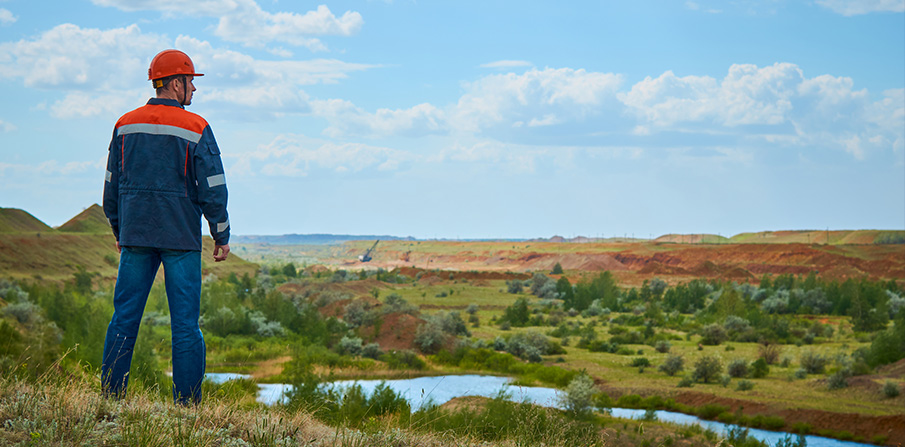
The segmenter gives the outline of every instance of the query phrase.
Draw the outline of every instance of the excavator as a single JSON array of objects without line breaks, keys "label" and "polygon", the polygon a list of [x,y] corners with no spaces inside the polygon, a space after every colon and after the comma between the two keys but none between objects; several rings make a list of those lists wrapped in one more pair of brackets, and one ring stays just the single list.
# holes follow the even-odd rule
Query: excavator
[{"label": "excavator", "polygon": [[372,258],[371,254],[376,247],[379,242],[379,240],[377,240],[364,254],[361,255],[360,254],[358,258],[360,262],[368,262],[373,259]]}]

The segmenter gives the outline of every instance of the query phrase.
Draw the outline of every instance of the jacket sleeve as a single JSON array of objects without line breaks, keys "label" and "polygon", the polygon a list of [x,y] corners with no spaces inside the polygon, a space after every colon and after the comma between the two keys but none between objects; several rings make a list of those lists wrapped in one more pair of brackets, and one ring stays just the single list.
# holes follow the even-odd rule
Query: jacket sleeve
[{"label": "jacket sleeve", "polygon": [[115,130],[108,149],[108,157],[105,175],[105,180],[103,198],[103,209],[117,241],[119,241],[119,184],[121,148],[121,142],[116,136]]},{"label": "jacket sleeve", "polygon": [[211,235],[217,245],[228,245],[230,233],[227,209],[227,200],[228,196],[225,175],[220,156],[220,151],[209,125],[204,130],[197,146],[193,160],[196,177],[198,184],[198,197],[202,212],[209,224]]}]

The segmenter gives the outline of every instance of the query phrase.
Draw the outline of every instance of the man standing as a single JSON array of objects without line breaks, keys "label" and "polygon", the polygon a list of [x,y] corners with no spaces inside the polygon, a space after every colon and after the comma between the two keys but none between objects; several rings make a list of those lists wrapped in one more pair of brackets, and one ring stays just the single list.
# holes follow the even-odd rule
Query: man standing
[{"label": "man standing", "polygon": [[157,94],[145,105],[122,116],[116,124],[109,148],[103,204],[121,255],[114,295],[114,314],[107,330],[102,363],[102,386],[106,395],[119,397],[125,393],[135,343],[146,302],[159,266],[163,263],[166,289],[171,319],[174,401],[179,404],[199,403],[201,399],[201,384],[205,370],[205,345],[199,326],[201,279],[201,214],[208,220],[215,246],[213,256],[216,263],[225,260],[229,253],[229,224],[227,210],[227,189],[219,150],[209,125],[203,118],[184,109],[192,101],[194,77],[203,75],[195,72],[193,62],[185,53],[175,50],[165,50],[156,55],[150,64],[149,75]]}]

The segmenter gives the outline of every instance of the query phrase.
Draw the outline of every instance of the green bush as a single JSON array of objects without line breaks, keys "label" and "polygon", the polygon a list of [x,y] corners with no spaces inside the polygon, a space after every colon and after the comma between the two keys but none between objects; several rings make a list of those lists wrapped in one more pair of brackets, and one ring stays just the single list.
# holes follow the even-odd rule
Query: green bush
[{"label": "green bush", "polygon": [[670,376],[673,376],[684,369],[684,358],[679,355],[669,355],[664,362],[664,363],[659,366],[658,369],[663,372]]},{"label": "green bush", "polygon": [[766,377],[769,373],[769,366],[764,358],[759,358],[751,365],[752,367],[749,375],[753,378],[762,378]]},{"label": "green bush", "polygon": [[715,380],[719,377],[722,372],[722,363],[719,357],[712,355],[704,355],[696,361],[692,376],[695,381],[699,381],[705,383]]},{"label": "green bush", "polygon": [[825,368],[829,361],[828,357],[819,354],[813,351],[804,351],[799,358],[799,362],[802,368],[809,374],[821,374],[824,372]]},{"label": "green bush", "polygon": [[747,360],[743,359],[735,359],[728,364],[727,371],[730,376],[736,378],[742,378],[747,376],[749,372],[749,364]]},{"label": "green bush", "polygon": [[894,398],[900,395],[900,391],[899,386],[894,382],[889,380],[884,383],[883,390],[884,395],[888,398]]},{"label": "green bush", "polygon": [[746,391],[750,390],[754,388],[754,384],[752,381],[746,380],[740,380],[737,384],[736,390],[741,391]]},{"label": "green bush", "polygon": [[630,366],[635,367],[647,367],[651,365],[650,361],[645,357],[638,357],[633,359],[630,365]]}]

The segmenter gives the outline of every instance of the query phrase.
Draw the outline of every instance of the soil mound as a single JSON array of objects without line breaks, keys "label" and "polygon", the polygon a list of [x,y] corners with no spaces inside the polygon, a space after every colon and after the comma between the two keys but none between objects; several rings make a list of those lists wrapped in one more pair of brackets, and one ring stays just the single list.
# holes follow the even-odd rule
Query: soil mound
[{"label": "soil mound", "polygon": [[110,226],[102,207],[98,204],[94,204],[56,229],[63,232],[86,233],[106,233],[110,231]]},{"label": "soil mound", "polygon": [[29,233],[46,232],[53,231],[53,229],[29,213],[23,210],[14,208],[0,208],[0,233],[20,233],[24,232]]},{"label": "soil mound", "polygon": [[359,334],[368,342],[375,342],[379,344],[382,350],[386,351],[397,350],[413,350],[415,334],[418,326],[424,321],[419,318],[408,314],[400,313],[391,313],[383,316],[380,322],[359,329]]}]

